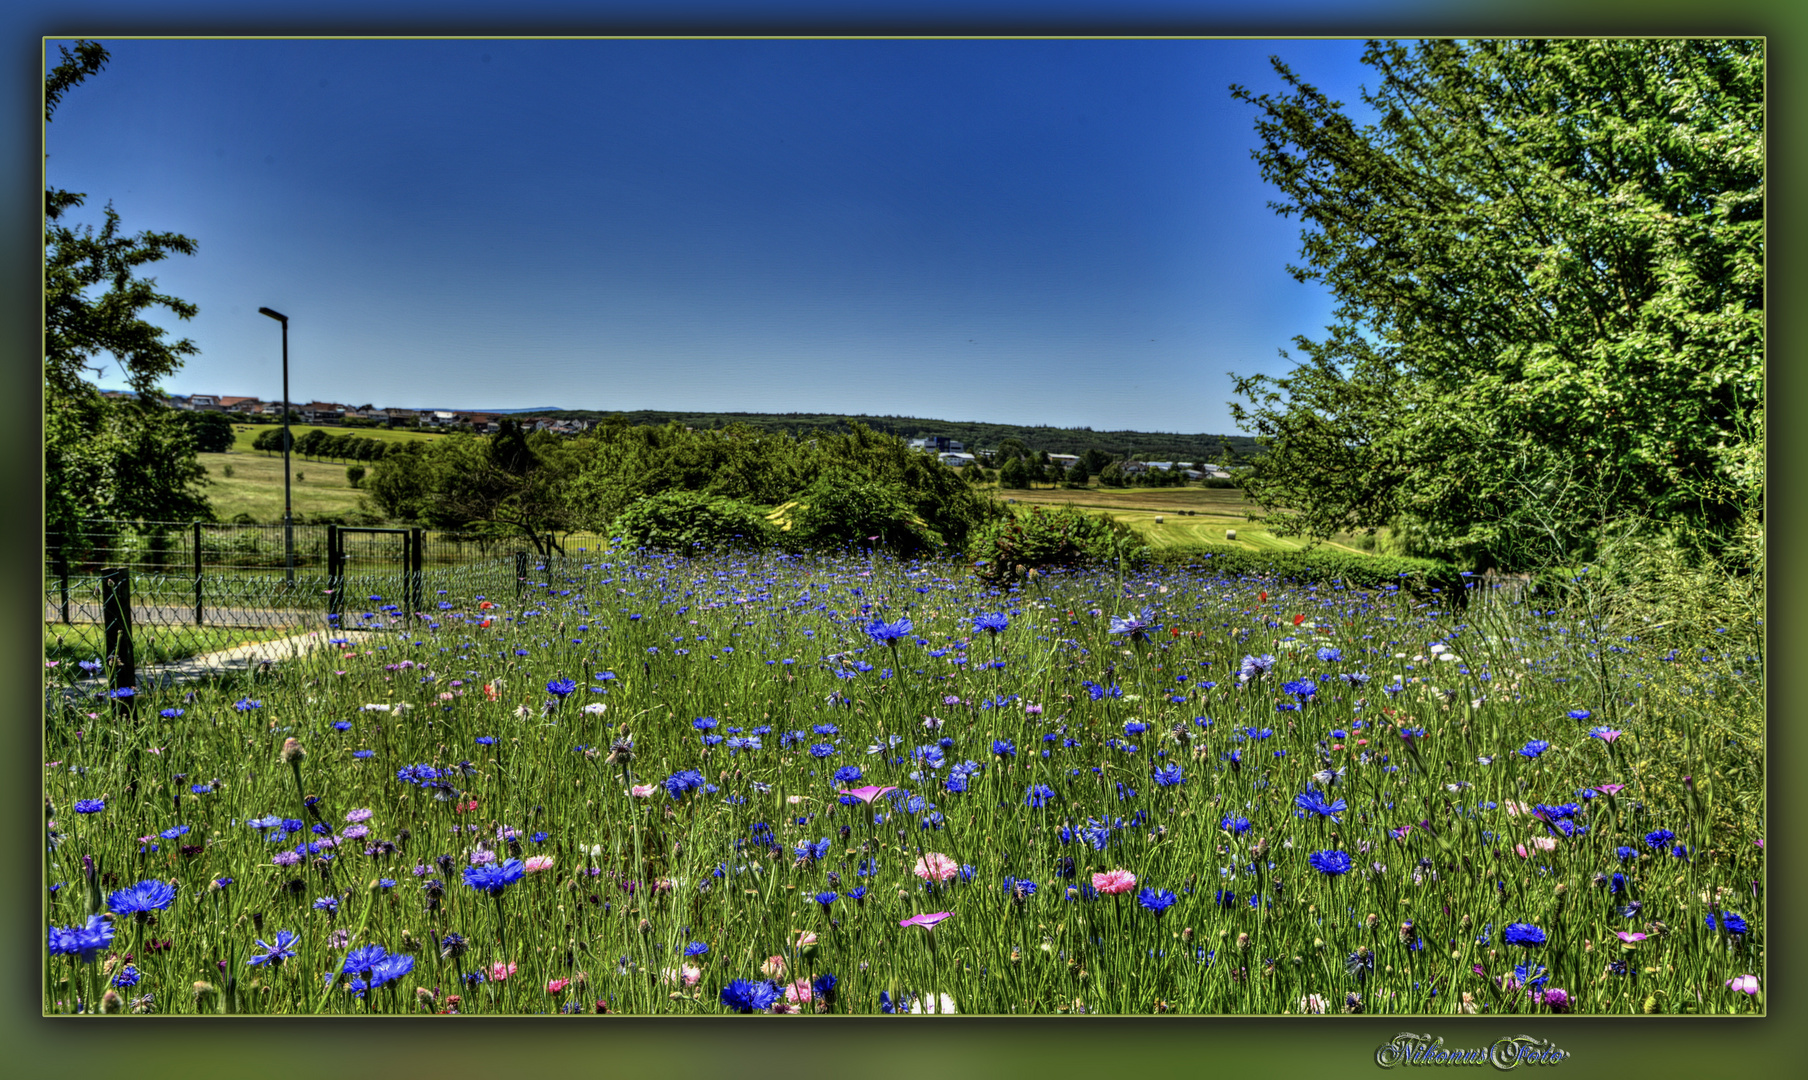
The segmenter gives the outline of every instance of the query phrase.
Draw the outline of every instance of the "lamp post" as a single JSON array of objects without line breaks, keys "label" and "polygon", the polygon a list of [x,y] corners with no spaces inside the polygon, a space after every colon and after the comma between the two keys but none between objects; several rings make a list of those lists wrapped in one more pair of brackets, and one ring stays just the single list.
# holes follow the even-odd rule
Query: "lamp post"
[{"label": "lamp post", "polygon": [[283,394],[282,409],[284,504],[285,580],[292,587],[294,579],[294,550],[293,545],[290,467],[290,449],[288,367],[287,331],[288,317],[267,307],[259,307],[258,312],[280,322],[282,329],[282,354]]}]

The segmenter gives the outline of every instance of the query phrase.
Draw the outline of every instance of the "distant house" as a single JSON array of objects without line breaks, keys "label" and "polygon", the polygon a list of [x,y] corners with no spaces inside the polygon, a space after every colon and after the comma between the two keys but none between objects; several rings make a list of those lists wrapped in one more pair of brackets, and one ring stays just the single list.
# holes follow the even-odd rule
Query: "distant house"
[{"label": "distant house", "polygon": [[302,405],[291,403],[291,407],[301,418],[304,422],[323,423],[338,423],[343,417],[347,407],[339,404],[315,401]]},{"label": "distant house", "polygon": [[1066,469],[1078,463],[1080,459],[1079,455],[1048,453],[1047,457],[1050,464]]},{"label": "distant house", "polygon": [[1150,468],[1150,464],[1138,461],[1124,461],[1119,464],[1122,473],[1127,476],[1132,476],[1140,474],[1146,471]]},{"label": "distant house", "polygon": [[958,452],[943,452],[938,455],[943,464],[955,468],[962,468],[978,463],[976,458],[972,453]]},{"label": "distant house", "polygon": [[964,451],[964,443],[945,436],[935,435],[908,440],[907,444],[909,448],[930,452]]},{"label": "distant house", "polygon": [[263,404],[257,397],[233,396],[223,396],[218,399],[218,404],[223,411],[234,413],[253,414],[261,411]]},{"label": "distant house", "polygon": [[387,424],[390,419],[390,412],[383,409],[371,409],[363,413],[361,418],[369,422],[377,424]]},{"label": "distant house", "polygon": [[222,400],[218,395],[204,394],[195,394],[187,396],[185,407],[195,411],[220,411],[222,407]]},{"label": "distant house", "polygon": [[417,410],[391,407],[385,410],[387,417],[387,421],[390,426],[396,426],[412,424],[419,421],[420,416]]},{"label": "distant house", "polygon": [[458,414],[452,411],[444,410],[423,410],[419,415],[420,423],[438,426],[446,426],[458,422]]}]

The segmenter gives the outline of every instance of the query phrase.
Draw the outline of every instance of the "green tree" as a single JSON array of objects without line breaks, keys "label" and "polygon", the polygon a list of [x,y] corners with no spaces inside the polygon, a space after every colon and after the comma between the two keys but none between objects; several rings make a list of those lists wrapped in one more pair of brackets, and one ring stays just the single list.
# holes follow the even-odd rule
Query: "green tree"
[{"label": "green tree", "polygon": [[1083,458],[1076,462],[1066,470],[1064,478],[1068,486],[1076,488],[1085,487],[1091,478],[1086,462]]},{"label": "green tree", "polygon": [[1025,458],[1017,456],[1012,456],[1006,460],[999,472],[999,480],[1001,487],[1012,489],[1026,489],[1030,487],[1029,468]]},{"label": "green tree", "polygon": [[178,413],[194,432],[196,447],[199,452],[222,453],[230,450],[234,441],[234,432],[231,421],[224,413],[208,411],[194,411]]},{"label": "green tree", "polygon": [[1258,110],[1256,160],[1283,197],[1272,207],[1304,222],[1298,280],[1323,282],[1337,300],[1336,321],[1318,341],[1297,339],[1303,359],[1288,376],[1237,378],[1233,417],[1266,446],[1243,485],[1279,532],[1315,536],[1392,525],[1425,552],[1493,564],[1582,557],[1616,530],[1671,529],[1710,549],[1752,515],[1762,496],[1764,78],[1762,42],[1721,40],[1371,41],[1363,57],[1380,81],[1362,95],[1379,120],[1359,129],[1334,102],[1274,61],[1290,91],[1278,97],[1231,90]]},{"label": "green tree", "polygon": [[[195,305],[156,291],[155,279],[138,276],[139,268],[177,253],[194,254],[195,241],[175,233],[119,234],[119,215],[108,204],[101,229],[67,223],[64,216],[84,203],[85,195],[52,187],[45,191],[45,511],[47,528],[68,537],[75,535],[83,518],[108,517],[179,521],[212,519],[204,493],[205,473],[196,459],[196,431],[164,404],[157,385],[199,350],[187,339],[168,341],[165,330],[142,317],[147,308],[162,307],[184,321],[196,313]],[[104,68],[109,54],[96,42],[77,41],[74,52],[61,47],[62,60],[45,79],[45,121],[49,123],[67,91]],[[105,371],[96,361],[110,356],[134,392],[130,399],[104,399],[86,375]]]},{"label": "green tree", "polygon": [[1097,475],[1109,464],[1114,460],[1110,454],[1098,448],[1089,448],[1081,456],[1081,462],[1086,468],[1089,475]]}]

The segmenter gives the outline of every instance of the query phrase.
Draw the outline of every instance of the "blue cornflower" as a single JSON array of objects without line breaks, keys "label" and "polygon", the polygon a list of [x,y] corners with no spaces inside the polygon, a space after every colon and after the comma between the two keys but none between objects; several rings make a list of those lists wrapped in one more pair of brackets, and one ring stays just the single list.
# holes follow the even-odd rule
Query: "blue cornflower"
[{"label": "blue cornflower", "polygon": [[837,899],[839,894],[834,891],[824,891],[816,894],[814,898],[815,902],[822,906],[826,913],[830,905]]},{"label": "blue cornflower", "polygon": [[1271,653],[1258,656],[1246,655],[1239,664],[1239,680],[1245,682],[1265,674],[1272,669],[1276,659]]},{"label": "blue cornflower", "polygon": [[858,766],[850,765],[837,768],[832,776],[837,783],[851,783],[862,778],[862,769]]},{"label": "blue cornflower", "polygon": [[688,958],[692,958],[704,955],[708,953],[709,947],[707,943],[693,941],[687,944],[683,951],[683,955]]},{"label": "blue cornflower", "polygon": [[317,910],[322,910],[326,911],[330,914],[336,914],[339,904],[338,898],[334,896],[327,896],[316,899],[311,906]]},{"label": "blue cornflower", "polygon": [[343,732],[351,729],[352,723],[348,721],[342,720],[334,722],[332,726],[335,730]]},{"label": "blue cornflower", "polygon": [[[1720,916],[1720,925],[1728,934],[1744,934],[1748,932],[1748,924],[1739,914],[1731,912],[1723,912]],[[1712,912],[1705,916],[1706,925],[1708,929],[1716,929],[1716,917]]]},{"label": "blue cornflower", "polygon": [[569,679],[552,679],[546,685],[546,691],[562,699],[575,691],[577,687],[576,681]]},{"label": "blue cornflower", "polygon": [[1322,873],[1328,875],[1341,875],[1348,872],[1352,867],[1351,856],[1340,850],[1327,850],[1314,853],[1308,857],[1310,864]]},{"label": "blue cornflower", "polygon": [[261,700],[255,700],[246,698],[235,702],[233,707],[236,711],[245,712],[261,708],[262,704]]},{"label": "blue cornflower", "polygon": [[121,687],[108,692],[108,697],[118,699],[127,699],[136,696],[136,690],[131,687]]},{"label": "blue cornflower", "polygon": [[818,743],[810,746],[808,751],[811,756],[818,759],[823,759],[833,756],[837,751],[834,745],[826,743]]},{"label": "blue cornflower", "polygon": [[672,798],[679,798],[685,793],[702,787],[705,782],[701,772],[694,770],[679,770],[660,783]]},{"label": "blue cornflower", "polygon": [[1332,663],[1340,662],[1342,659],[1341,651],[1333,647],[1322,647],[1316,652],[1317,657],[1321,662]]},{"label": "blue cornflower", "polygon": [[267,963],[278,967],[284,960],[295,957],[296,953],[293,947],[299,936],[290,931],[282,930],[275,935],[274,943],[268,943],[259,938],[256,943],[263,951],[252,956],[246,963],[252,966],[260,966]]},{"label": "blue cornflower", "polygon": [[832,1002],[838,982],[837,976],[831,973],[823,973],[813,979],[811,984],[814,995],[820,998],[825,1002]]},{"label": "blue cornflower", "polygon": [[1502,933],[1503,943],[1528,947],[1543,945],[1547,941],[1545,931],[1534,925],[1523,923],[1514,923],[1507,926]]},{"label": "blue cornflower", "polygon": [[795,857],[800,860],[819,860],[827,856],[831,847],[831,842],[825,837],[814,843],[807,841],[793,849]]},{"label": "blue cornflower", "polygon": [[779,997],[779,989],[770,981],[755,982],[737,979],[725,986],[720,993],[721,1004],[733,1011],[744,1014],[767,1010]]},{"label": "blue cornflower", "polygon": [[487,892],[494,897],[500,897],[507,886],[521,880],[526,870],[520,859],[512,858],[503,863],[465,868],[463,872],[464,883],[477,890]]},{"label": "blue cornflower", "polygon": [[1139,614],[1122,617],[1111,617],[1110,622],[1109,633],[1128,635],[1132,641],[1146,640],[1147,633],[1161,628],[1155,623],[1155,616],[1151,608],[1145,608]]},{"label": "blue cornflower", "polygon": [[874,641],[894,647],[900,639],[910,636],[913,628],[911,620],[907,617],[893,623],[887,623],[878,618],[864,629]]},{"label": "blue cornflower", "polygon": [[74,811],[80,814],[91,814],[100,812],[105,809],[105,801],[101,799],[81,799],[74,804]]},{"label": "blue cornflower", "polygon": [[1009,621],[1005,613],[1000,612],[978,615],[974,620],[972,626],[974,631],[986,631],[994,635],[998,634],[1008,628]]},{"label": "blue cornflower", "polygon": [[110,946],[116,931],[112,923],[98,915],[90,915],[84,926],[65,928],[50,927],[48,934],[49,955],[68,955],[77,957],[83,963],[91,962]]},{"label": "blue cornflower", "polygon": [[1158,787],[1174,786],[1183,783],[1185,778],[1179,765],[1171,763],[1153,771],[1152,778]]},{"label": "blue cornflower", "polygon": [[1308,700],[1317,694],[1317,684],[1307,677],[1302,679],[1290,681],[1283,683],[1281,688],[1283,692],[1293,695],[1303,701]]},{"label": "blue cornflower", "polygon": [[529,838],[530,842],[537,844],[543,843],[549,838],[549,834],[543,831],[533,833]]},{"label": "blue cornflower", "polygon": [[1026,789],[1026,805],[1031,808],[1042,808],[1055,797],[1055,792],[1047,786],[1042,784],[1036,784]]},{"label": "blue cornflower", "polygon": [[186,825],[179,825],[163,831],[159,834],[162,839],[174,840],[190,831],[190,826]]},{"label": "blue cornflower", "polygon": [[1145,887],[1138,893],[1137,902],[1140,906],[1159,917],[1170,907],[1177,902],[1177,897],[1171,892],[1167,890],[1156,890]]},{"label": "blue cornflower", "polygon": [[1235,907],[1237,900],[1237,894],[1232,890],[1218,889],[1215,894],[1214,900],[1217,905],[1224,908]]},{"label": "blue cornflower", "polygon": [[147,914],[152,911],[163,910],[169,907],[175,899],[175,890],[169,883],[155,879],[147,879],[130,888],[111,893],[108,898],[108,908],[116,914]]},{"label": "blue cornflower", "polygon": [[1655,849],[1662,849],[1668,845],[1670,841],[1674,839],[1675,835],[1671,830],[1663,829],[1658,829],[1646,835],[1644,839],[1649,846]]},{"label": "blue cornflower", "polygon": [[167,708],[160,711],[159,715],[166,719],[175,719],[183,716],[185,711],[179,708]]},{"label": "blue cornflower", "polygon": [[350,975],[357,975],[371,972],[389,956],[384,946],[373,944],[350,950],[344,958],[339,974]]},{"label": "blue cornflower", "polygon": [[1326,797],[1317,792],[1309,790],[1295,797],[1294,803],[1302,812],[1301,817],[1306,813],[1311,813],[1323,818],[1327,817],[1334,821],[1338,820],[1337,815],[1347,809],[1346,801],[1340,798],[1329,802]]},{"label": "blue cornflower", "polygon": [[1222,818],[1220,824],[1221,828],[1233,834],[1241,834],[1251,829],[1251,822],[1247,817],[1226,815]]},{"label": "blue cornflower", "polygon": [[1545,740],[1531,740],[1517,752],[1528,759],[1535,759],[1548,750],[1551,744]]},{"label": "blue cornflower", "polygon": [[475,740],[475,744],[485,746],[494,745],[497,739],[493,736],[478,736]]},{"label": "blue cornflower", "polygon": [[1636,849],[1626,846],[1620,846],[1616,848],[1616,855],[1621,861],[1625,861],[1633,859],[1637,857],[1638,853]]},{"label": "blue cornflower", "polygon": [[122,989],[131,987],[137,984],[141,978],[141,974],[132,964],[126,964],[114,977],[111,984],[113,987]]},{"label": "blue cornflower", "polygon": [[379,988],[401,979],[412,971],[415,965],[415,956],[403,954],[390,954],[374,965],[369,976],[368,984],[371,989]]},{"label": "blue cornflower", "polygon": [[992,744],[992,754],[1001,757],[1014,757],[1017,749],[1011,740],[994,740]]},{"label": "blue cornflower", "polygon": [[692,721],[692,727],[699,731],[706,731],[715,728],[718,723],[716,719],[712,717],[701,717]]},{"label": "blue cornflower", "polygon": [[1515,965],[1514,976],[1521,986],[1528,989],[1536,989],[1544,985],[1548,980],[1548,972],[1544,966],[1533,963]]},{"label": "blue cornflower", "polygon": [[1592,716],[1591,711],[1585,708],[1581,708],[1569,711],[1567,715],[1571,719],[1579,721],[1588,721]]}]

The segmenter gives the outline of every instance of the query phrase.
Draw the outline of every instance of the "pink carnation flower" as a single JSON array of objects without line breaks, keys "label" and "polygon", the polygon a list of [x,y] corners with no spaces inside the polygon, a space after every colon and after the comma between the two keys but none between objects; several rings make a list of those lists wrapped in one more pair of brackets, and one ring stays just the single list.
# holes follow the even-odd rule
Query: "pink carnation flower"
[{"label": "pink carnation flower", "polygon": [[657,789],[656,785],[650,784],[637,784],[630,787],[630,794],[634,797],[647,797],[652,795]]},{"label": "pink carnation flower", "polygon": [[915,875],[927,881],[947,882],[959,874],[959,864],[953,859],[945,854],[930,852],[918,859],[914,869]]},{"label": "pink carnation flower", "polygon": [[899,922],[900,928],[906,928],[914,926],[919,926],[931,931],[940,922],[951,916],[952,912],[939,912],[941,913],[920,914],[912,916]]},{"label": "pink carnation flower", "polygon": [[491,982],[501,982],[505,981],[516,972],[518,966],[514,963],[506,963],[498,962],[491,965],[489,976]]},{"label": "pink carnation flower", "polygon": [[525,860],[524,867],[526,872],[531,873],[543,871],[552,868],[555,862],[555,856],[549,855],[538,855],[529,857]]},{"label": "pink carnation flower", "polygon": [[1743,975],[1727,981],[1725,985],[1730,989],[1750,995],[1757,995],[1760,990],[1759,979],[1754,975]]},{"label": "pink carnation flower", "polygon": [[1101,894],[1112,895],[1128,893],[1136,887],[1137,879],[1131,872],[1124,870],[1112,870],[1104,873],[1096,873],[1092,875],[1092,885]]}]

